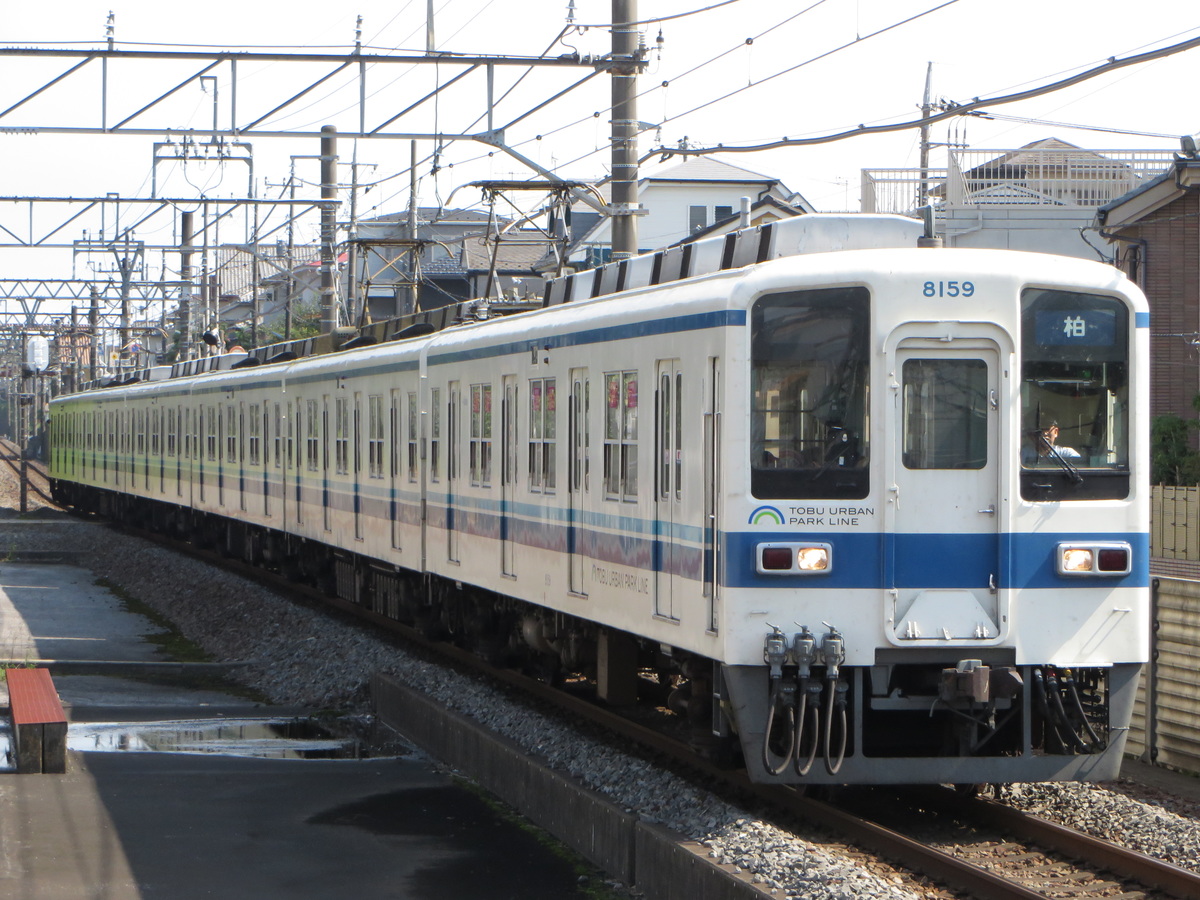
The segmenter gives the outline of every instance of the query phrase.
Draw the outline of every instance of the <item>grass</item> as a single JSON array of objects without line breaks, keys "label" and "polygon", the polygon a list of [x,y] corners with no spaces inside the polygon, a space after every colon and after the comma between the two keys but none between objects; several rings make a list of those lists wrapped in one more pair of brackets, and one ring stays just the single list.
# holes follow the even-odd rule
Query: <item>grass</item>
[{"label": "grass", "polygon": [[[142,635],[145,640],[158,648],[165,659],[183,663],[206,663],[216,661],[200,645],[184,636],[174,623],[151,606],[108,579],[98,577],[93,584],[113,594],[119,601],[123,610],[144,617],[158,630]],[[269,700],[257,689],[211,670],[200,671],[184,669],[178,672],[148,672],[134,676],[134,680],[164,686],[218,691],[269,706]]]},{"label": "grass", "polygon": [[144,617],[159,630],[143,635],[146,641],[158,647],[165,656],[174,661],[185,662],[212,662],[212,657],[200,645],[186,638],[172,622],[148,604],[124,590],[121,586],[103,578],[95,579],[95,585],[104,589],[116,597],[125,611]]}]

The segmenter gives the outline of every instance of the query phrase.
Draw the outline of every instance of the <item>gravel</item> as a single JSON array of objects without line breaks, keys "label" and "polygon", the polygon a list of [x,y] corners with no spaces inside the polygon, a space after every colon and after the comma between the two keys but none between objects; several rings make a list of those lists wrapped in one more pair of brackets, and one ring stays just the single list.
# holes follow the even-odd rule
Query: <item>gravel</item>
[{"label": "gravel", "polygon": [[[26,524],[0,518],[0,554],[5,551],[67,549],[82,553],[82,564],[159,611],[218,660],[254,660],[239,675],[276,704],[353,711],[364,709],[370,676],[377,671],[388,672],[544,757],[550,766],[567,771],[645,820],[667,826],[706,846],[712,858],[749,873],[755,882],[782,898],[898,900],[928,896],[922,890],[895,883],[896,876],[868,871],[861,860],[787,833],[645,761],[573,731],[569,726],[511,699],[480,682],[418,658],[354,625],[294,604],[261,586],[100,525],[64,518],[51,524]],[[1200,868],[1200,809],[1165,798],[1131,796],[1130,786],[1065,785],[1013,785],[1011,801],[1021,808],[1191,868]]]}]

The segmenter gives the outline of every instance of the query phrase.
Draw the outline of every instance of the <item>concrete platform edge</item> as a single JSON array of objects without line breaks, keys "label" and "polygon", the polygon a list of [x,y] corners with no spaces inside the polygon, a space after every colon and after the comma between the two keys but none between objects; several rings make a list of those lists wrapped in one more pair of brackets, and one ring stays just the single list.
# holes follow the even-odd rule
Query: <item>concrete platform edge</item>
[{"label": "concrete platform edge", "polygon": [[462,772],[613,877],[635,887],[654,900],[762,900],[772,895],[752,885],[747,877],[707,859],[704,848],[663,827],[644,822],[586,788],[571,777],[546,768],[506,738],[412,690],[391,676],[377,674],[372,680],[372,700],[377,718],[405,735],[433,757]]}]

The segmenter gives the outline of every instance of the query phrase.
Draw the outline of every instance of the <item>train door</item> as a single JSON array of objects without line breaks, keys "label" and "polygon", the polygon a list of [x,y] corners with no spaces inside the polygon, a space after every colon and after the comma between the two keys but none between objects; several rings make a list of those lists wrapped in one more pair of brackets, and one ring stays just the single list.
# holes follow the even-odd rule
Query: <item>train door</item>
[{"label": "train door", "polygon": [[217,507],[225,507],[225,472],[226,442],[232,429],[227,407],[223,413],[221,407],[216,407],[213,417],[216,432],[215,447],[216,478],[217,486]]},{"label": "train door", "polygon": [[503,575],[515,577],[515,554],[512,530],[512,517],[518,467],[517,462],[517,414],[518,408],[517,379],[516,375],[503,375],[502,380],[501,421],[501,512],[500,529],[501,551],[501,571]]},{"label": "train door", "polygon": [[708,631],[717,632],[719,617],[718,598],[719,572],[719,518],[720,512],[721,384],[719,359],[713,358],[710,362],[710,397],[704,420],[705,485],[704,520],[703,592],[707,602]]},{"label": "train door", "polygon": [[[282,433],[281,406],[279,402],[263,402],[263,443],[262,458],[263,472],[262,483],[264,516],[270,517],[272,513],[271,498],[274,485],[282,475]],[[272,469],[276,474],[272,479]]]},{"label": "train door", "polygon": [[113,482],[114,486],[119,488],[122,484],[121,477],[121,466],[127,445],[127,410],[118,410],[114,415],[114,455]]},{"label": "train door", "polygon": [[[211,429],[212,407],[198,406],[194,420],[196,440],[194,441],[196,457],[196,465],[199,501],[203,504],[206,498],[206,465],[210,442],[209,433]],[[202,451],[200,442],[202,438],[204,442]]]},{"label": "train door", "polygon": [[355,540],[363,540],[362,487],[362,419],[362,392],[356,392],[353,396],[351,454],[351,476],[353,480],[353,515]]},{"label": "train door", "polygon": [[456,504],[461,503],[458,493],[458,486],[460,474],[460,450],[459,446],[461,425],[460,394],[459,382],[450,382],[448,386],[447,429],[447,497],[446,502],[447,558],[451,561],[459,561],[459,541],[458,522],[456,516]]},{"label": "train door", "polygon": [[581,518],[586,505],[586,495],[589,489],[589,469],[590,435],[588,422],[590,411],[589,385],[586,369],[572,369],[568,416],[569,448],[567,546],[569,561],[568,586],[572,593],[586,596],[587,592],[585,580],[587,552],[583,539],[584,530],[581,526]]},{"label": "train door", "polygon": [[1005,612],[998,603],[1000,524],[1000,354],[994,342],[955,338],[951,343],[929,340],[902,340],[896,352],[893,435],[895,439],[887,517],[892,518],[885,543],[885,563],[893,605],[889,624],[895,643],[996,640],[1004,629]]},{"label": "train door", "polygon": [[264,416],[263,434],[264,446],[263,454],[264,474],[263,481],[264,503],[264,514],[269,517],[273,516],[272,496],[278,491],[279,498],[282,502],[283,468],[283,423],[281,403],[276,401],[271,403],[263,402]]},{"label": "train door", "polygon": [[[246,448],[247,440],[246,415],[246,401],[239,401],[238,406],[238,420],[234,431],[236,443],[232,462],[238,469],[238,507],[242,512],[246,512]],[[258,414],[251,405],[251,418],[258,418]]]},{"label": "train door", "polygon": [[288,400],[288,448],[285,464],[291,472],[295,521],[297,525],[303,525],[302,481],[304,469],[301,457],[307,453],[307,440],[303,429],[307,420],[304,416],[304,400]]},{"label": "train door", "polygon": [[323,394],[321,408],[320,441],[322,516],[322,529],[327,532],[332,530],[331,515],[331,498],[329,452],[329,446],[331,437],[330,422],[329,396]]},{"label": "train door", "polygon": [[655,433],[656,461],[655,484],[655,615],[674,620],[678,618],[677,599],[683,551],[679,544],[679,530],[683,492],[682,477],[682,377],[678,359],[658,361],[656,369],[657,377],[655,399],[656,421]]},{"label": "train door", "polygon": [[389,518],[391,533],[390,545],[394,549],[401,549],[400,530],[400,518],[398,506],[398,497],[401,461],[405,456],[404,450],[408,447],[407,441],[402,438],[402,426],[408,428],[411,421],[415,431],[415,395],[413,395],[412,409],[406,417],[402,418],[404,394],[398,389],[393,388],[390,393],[389,437],[387,457],[389,488]]}]

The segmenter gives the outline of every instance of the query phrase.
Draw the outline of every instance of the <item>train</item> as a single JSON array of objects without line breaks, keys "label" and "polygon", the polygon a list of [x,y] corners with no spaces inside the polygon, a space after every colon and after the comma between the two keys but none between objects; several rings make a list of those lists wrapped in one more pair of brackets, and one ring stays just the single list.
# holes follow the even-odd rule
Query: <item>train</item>
[{"label": "train", "polygon": [[586,675],[600,701],[617,707],[647,696],[678,715],[695,745],[764,783],[808,785],[1106,780],[1117,776],[1149,642],[1149,311],[1143,294],[1112,265],[1043,253],[936,247],[919,221],[901,216],[814,214],[738,230],[551,280],[538,308],[504,316],[484,300],[344,343],[335,352],[228,355],[176,364],[55,398],[49,406],[53,495],[66,506],[185,538],[314,584],[371,614],[398,620],[552,679]]}]

